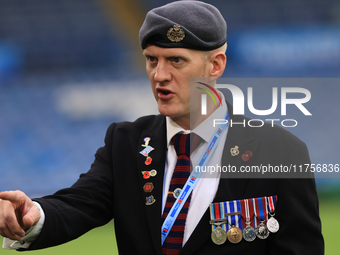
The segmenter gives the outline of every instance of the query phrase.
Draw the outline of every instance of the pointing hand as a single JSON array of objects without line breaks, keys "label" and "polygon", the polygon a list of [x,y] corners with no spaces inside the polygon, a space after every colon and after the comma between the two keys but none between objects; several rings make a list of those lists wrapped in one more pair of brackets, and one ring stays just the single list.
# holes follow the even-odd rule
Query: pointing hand
[{"label": "pointing hand", "polygon": [[21,241],[24,236],[26,231],[37,222],[38,222],[41,216],[39,211],[34,205],[32,201],[26,194],[21,191],[8,191],[0,193],[0,235],[15,240]]}]

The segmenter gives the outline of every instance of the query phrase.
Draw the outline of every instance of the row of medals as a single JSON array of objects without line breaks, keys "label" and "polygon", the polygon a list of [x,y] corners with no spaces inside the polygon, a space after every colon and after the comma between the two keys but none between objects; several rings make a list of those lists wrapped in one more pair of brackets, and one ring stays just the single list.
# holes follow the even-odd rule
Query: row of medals
[{"label": "row of medals", "polygon": [[227,223],[227,219],[218,219],[209,222],[217,227],[212,231],[211,238],[215,244],[220,245],[224,243],[228,239],[232,243],[236,244],[240,242],[242,238],[249,242],[254,241],[257,236],[260,239],[265,239],[269,236],[270,232],[275,234],[279,229],[279,225],[278,221],[274,218],[274,214],[270,214],[271,218],[268,220],[266,226],[263,221],[256,227],[256,229],[250,226],[250,222],[246,222],[246,226],[243,231],[239,228],[235,226],[231,226],[227,232],[220,226]]}]

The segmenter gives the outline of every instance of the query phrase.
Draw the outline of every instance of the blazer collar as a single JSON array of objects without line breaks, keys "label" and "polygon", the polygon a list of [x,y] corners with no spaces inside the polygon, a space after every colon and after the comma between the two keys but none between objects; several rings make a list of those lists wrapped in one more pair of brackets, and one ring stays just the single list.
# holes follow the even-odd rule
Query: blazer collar
[{"label": "blazer collar", "polygon": [[[142,198],[145,202],[144,209],[146,212],[149,229],[153,244],[155,248],[156,254],[161,254],[161,236],[160,232],[161,228],[162,198],[164,169],[166,157],[166,152],[167,148],[166,143],[166,132],[165,117],[161,115],[157,115],[147,128],[142,131],[138,142],[137,161],[140,183]],[[145,148],[145,138],[150,138],[148,145],[154,149],[147,156],[151,158],[151,164],[145,163],[148,158],[140,153]],[[142,172],[156,170],[156,175],[145,179]],[[151,192],[148,192],[145,185],[150,184],[151,182],[153,187]]]}]

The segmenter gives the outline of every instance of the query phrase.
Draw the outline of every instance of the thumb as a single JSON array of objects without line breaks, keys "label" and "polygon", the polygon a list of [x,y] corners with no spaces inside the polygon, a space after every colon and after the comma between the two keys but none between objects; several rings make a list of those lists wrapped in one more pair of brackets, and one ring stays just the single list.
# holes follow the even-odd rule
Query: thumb
[{"label": "thumb", "polygon": [[33,204],[27,211],[25,215],[23,215],[22,222],[25,228],[25,229],[29,229],[31,227],[40,220],[41,215],[38,209]]}]

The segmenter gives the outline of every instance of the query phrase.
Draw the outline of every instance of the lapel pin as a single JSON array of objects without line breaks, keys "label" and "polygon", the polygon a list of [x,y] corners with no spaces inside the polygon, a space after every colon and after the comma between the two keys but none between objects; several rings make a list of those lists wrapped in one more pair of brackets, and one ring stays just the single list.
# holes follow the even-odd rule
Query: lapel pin
[{"label": "lapel pin", "polygon": [[150,137],[145,137],[144,140],[145,144],[140,146],[144,147],[148,147],[149,143],[151,139]]},{"label": "lapel pin", "polygon": [[155,177],[157,175],[157,171],[154,169],[149,171],[144,171],[140,172],[142,173],[144,179],[149,179],[151,177]]},{"label": "lapel pin", "polygon": [[147,182],[143,187],[144,192],[148,193],[152,192],[152,191],[154,188],[154,186],[152,182]]},{"label": "lapel pin", "polygon": [[230,149],[231,156],[237,156],[239,153],[239,149],[238,151],[239,147],[237,146],[234,147]]},{"label": "lapel pin", "polygon": [[247,162],[250,158],[252,156],[252,152],[248,150],[241,156],[241,157],[243,161]]},{"label": "lapel pin", "polygon": [[148,205],[151,205],[156,201],[154,197],[153,196],[152,194],[151,196],[147,197],[146,198],[146,203],[144,204]]},{"label": "lapel pin", "polygon": [[153,158],[149,157],[149,153],[155,149],[149,145],[149,143],[151,139],[150,137],[145,137],[144,140],[145,144],[141,145],[141,146],[145,148],[141,151],[140,150],[140,154],[141,154],[146,157],[145,165],[146,163],[146,165],[150,165],[152,161],[152,159]]},{"label": "lapel pin", "polygon": [[145,179],[149,179],[150,177],[150,172],[148,171],[142,171],[143,177]]},{"label": "lapel pin", "polygon": [[148,156],[147,157],[145,161],[145,164],[148,165],[150,165],[152,161],[152,158]]},{"label": "lapel pin", "polygon": [[145,147],[141,152],[140,150],[140,154],[141,154],[146,157],[147,157],[150,152],[154,150],[154,148],[150,146]]},{"label": "lapel pin", "polygon": [[154,169],[150,171],[150,176],[155,177],[157,175],[157,171]]}]

